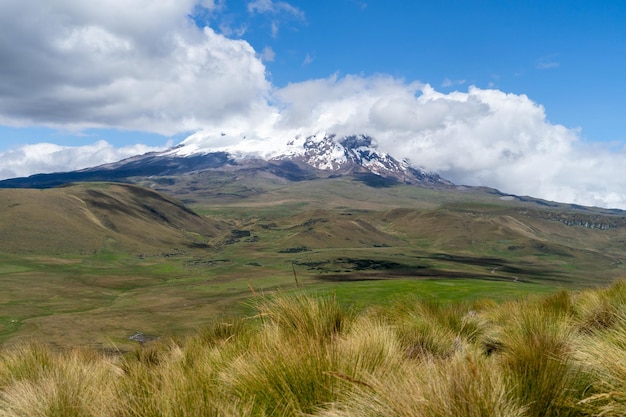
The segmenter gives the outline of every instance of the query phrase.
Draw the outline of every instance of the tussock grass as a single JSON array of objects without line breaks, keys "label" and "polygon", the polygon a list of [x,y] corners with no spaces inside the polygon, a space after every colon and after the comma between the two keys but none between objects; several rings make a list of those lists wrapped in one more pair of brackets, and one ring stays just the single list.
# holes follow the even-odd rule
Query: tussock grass
[{"label": "tussock grass", "polygon": [[626,285],[621,281],[608,288],[574,293],[564,291],[544,297],[499,303],[487,300],[470,303],[439,303],[408,298],[383,307],[377,306],[357,312],[343,307],[334,296],[314,296],[292,293],[257,298],[254,316],[215,320],[198,330],[195,335],[184,339],[163,339],[145,343],[132,352],[111,356],[84,349],[60,350],[41,345],[6,346],[0,353],[0,416],[82,416],[115,417],[234,416],[322,416],[326,417],[387,416],[426,417],[461,416],[626,416]]},{"label": "tussock grass", "polygon": [[113,384],[121,370],[108,360],[92,351],[77,350],[61,354],[48,351],[37,344],[7,352],[3,352],[0,367],[2,378],[0,394],[0,416],[61,417],[79,417],[109,415],[117,400],[114,394]]},{"label": "tussock grass", "polygon": [[256,307],[259,312],[259,316],[263,319],[265,328],[275,328],[281,335],[301,341],[312,341],[324,343],[343,330],[350,319],[350,313],[340,306],[334,296],[317,298],[301,294],[287,296],[281,296],[263,299]]},{"label": "tussock grass", "polygon": [[584,364],[584,369],[588,377],[589,384],[585,399],[580,402],[585,409],[603,416],[621,416],[626,415],[626,310],[622,309],[613,313],[610,326],[603,325],[592,332],[587,332],[579,339],[577,349],[575,353],[577,360]]},{"label": "tussock grass", "polygon": [[512,320],[501,335],[501,349],[499,365],[512,396],[520,405],[528,407],[530,415],[553,416],[578,415],[572,404],[572,396],[581,395],[584,386],[577,386],[577,369],[571,358],[572,353],[573,327],[568,316],[556,313],[541,303],[537,305],[525,305],[513,312]]}]

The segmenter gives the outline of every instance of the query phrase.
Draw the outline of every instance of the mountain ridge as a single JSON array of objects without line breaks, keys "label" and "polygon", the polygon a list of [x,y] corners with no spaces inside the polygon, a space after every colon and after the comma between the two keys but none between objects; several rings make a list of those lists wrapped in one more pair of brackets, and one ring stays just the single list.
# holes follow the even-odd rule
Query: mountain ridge
[{"label": "mountain ridge", "polygon": [[[207,170],[224,169],[245,169],[267,163],[266,169],[292,180],[328,177],[332,175],[354,175],[383,184],[387,181],[431,187],[445,187],[454,185],[438,175],[419,168],[415,168],[406,160],[399,161],[388,154],[378,150],[375,141],[367,135],[350,135],[339,138],[335,135],[324,134],[297,138],[287,141],[283,148],[260,155],[257,149],[243,149],[239,146],[215,148],[201,147],[196,143],[187,144],[184,142],[166,151],[149,153],[135,156],[116,162],[74,171],[32,175],[28,177],[8,179],[0,181],[0,188],[49,188],[71,182],[120,180],[132,182],[129,178],[136,177],[179,175],[188,175]],[[374,181],[378,176],[381,181]]]},{"label": "mountain ridge", "polygon": [[[592,211],[603,216],[623,216],[625,211],[617,209],[608,209],[548,201],[528,196],[518,196],[487,187],[456,185],[434,173],[418,167],[406,160],[399,160],[388,154],[380,151],[374,138],[364,134],[354,134],[340,137],[334,134],[320,133],[307,136],[300,135],[288,140],[275,142],[282,144],[274,149],[267,149],[267,141],[245,138],[233,145],[219,146],[215,137],[206,137],[195,134],[170,149],[133,156],[119,161],[74,171],[40,174],[23,177],[0,180],[0,188],[51,188],[71,183],[92,182],[119,182],[143,185],[180,198],[197,192],[206,194],[209,189],[223,195],[225,193],[217,189],[219,183],[239,182],[243,178],[256,178],[263,182],[290,183],[346,177],[375,188],[390,187],[403,184],[422,188],[455,192],[463,192],[469,190],[496,195],[503,200],[511,200],[537,207],[559,210],[570,210],[581,213]],[[602,228],[610,223],[567,218],[558,220],[568,224]],[[175,184],[189,183],[190,190],[181,190]],[[258,187],[253,185],[244,194],[258,192]],[[223,141],[233,142],[232,138],[224,132]],[[559,216],[547,215],[550,219],[555,220]]]}]

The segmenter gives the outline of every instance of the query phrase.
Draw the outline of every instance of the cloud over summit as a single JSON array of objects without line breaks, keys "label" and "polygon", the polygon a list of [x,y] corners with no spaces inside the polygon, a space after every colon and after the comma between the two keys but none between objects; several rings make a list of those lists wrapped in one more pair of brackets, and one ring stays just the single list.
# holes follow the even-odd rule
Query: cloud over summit
[{"label": "cloud over summit", "polygon": [[[593,146],[582,141],[578,131],[548,122],[544,108],[525,95],[506,93],[498,90],[469,87],[467,91],[439,92],[429,85],[416,82],[410,83],[388,76],[366,77],[349,75],[344,77],[335,76],[293,84],[273,90],[274,104],[273,118],[268,115],[263,124],[241,124],[237,127],[248,136],[255,135],[276,146],[296,135],[307,135],[319,132],[331,132],[340,135],[364,133],[374,137],[382,150],[398,158],[405,158],[458,184],[491,186],[506,192],[580,204],[626,208],[626,188],[614,174],[626,160],[626,152],[606,149],[599,145]],[[215,146],[225,146],[210,133],[233,130],[228,126],[213,126],[206,129],[207,142],[215,141]],[[196,142],[201,133],[194,136]]]}]

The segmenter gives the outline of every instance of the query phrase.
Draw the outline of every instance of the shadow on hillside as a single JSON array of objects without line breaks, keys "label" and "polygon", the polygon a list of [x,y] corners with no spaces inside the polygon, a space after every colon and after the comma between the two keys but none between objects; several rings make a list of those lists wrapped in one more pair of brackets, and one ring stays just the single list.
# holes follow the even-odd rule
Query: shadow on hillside
[{"label": "shadow on hillside", "polygon": [[[561,272],[548,270],[528,264],[514,266],[499,258],[452,255],[440,253],[418,258],[422,260],[437,261],[438,267],[422,265],[412,265],[382,260],[342,258],[338,258],[332,261],[302,262],[294,264],[306,266],[311,270],[321,271],[315,278],[323,281],[337,282],[402,279],[465,278],[498,281],[530,282],[537,280],[545,282],[563,282],[568,281]],[[468,271],[462,266],[484,267],[484,272]]]}]

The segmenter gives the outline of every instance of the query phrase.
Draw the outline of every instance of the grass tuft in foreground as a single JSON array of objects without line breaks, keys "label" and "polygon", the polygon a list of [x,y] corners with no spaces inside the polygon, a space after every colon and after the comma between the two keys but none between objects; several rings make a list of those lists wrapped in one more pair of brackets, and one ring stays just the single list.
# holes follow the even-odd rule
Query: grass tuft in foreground
[{"label": "grass tuft in foreground", "polygon": [[0,416],[96,416],[100,417],[249,416],[392,416],[415,417],[456,416],[626,416],[626,283],[619,282],[609,288],[573,293],[564,291],[541,298],[496,303],[488,300],[447,304],[415,299],[358,311],[344,308],[334,296],[313,296],[297,293],[258,298],[255,316],[211,322],[190,338],[149,342],[130,353],[113,356],[87,350],[57,350],[41,345],[6,346],[0,353]]}]

